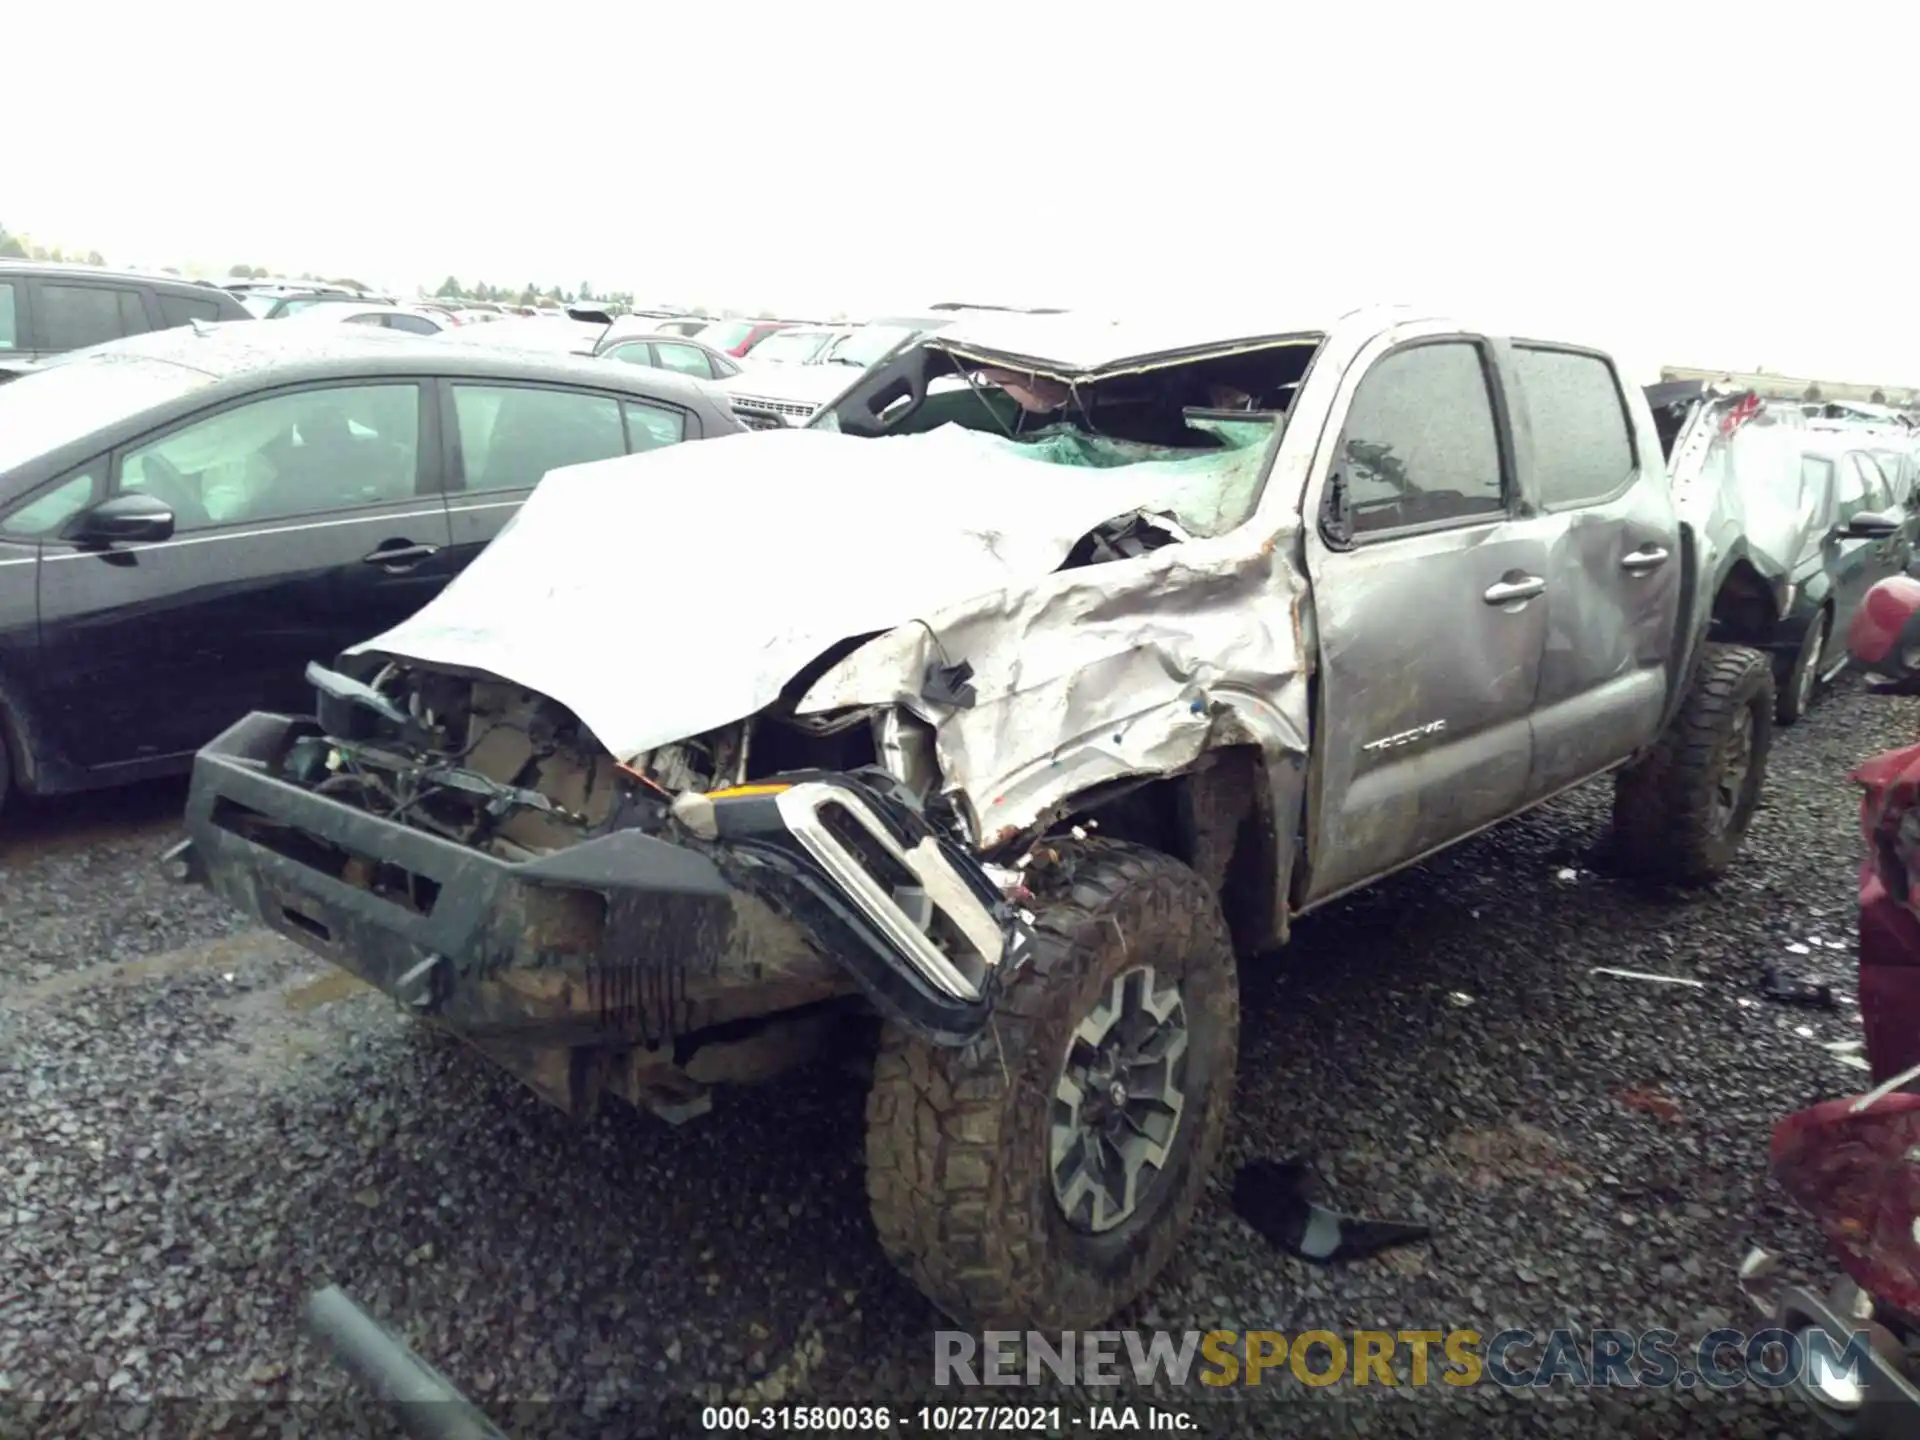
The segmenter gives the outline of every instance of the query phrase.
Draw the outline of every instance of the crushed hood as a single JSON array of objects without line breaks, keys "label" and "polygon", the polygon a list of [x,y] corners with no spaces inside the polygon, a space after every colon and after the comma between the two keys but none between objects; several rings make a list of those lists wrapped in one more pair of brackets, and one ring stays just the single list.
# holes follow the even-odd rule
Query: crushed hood
[{"label": "crushed hood", "polygon": [[1204,451],[1189,459],[1090,467],[1046,462],[1039,447],[949,426],[928,434],[873,440],[805,430],[769,430],[552,471],[497,539],[438,597],[403,624],[347,652],[485,672],[544,694],[566,706],[622,760],[750,716],[772,703],[795,675],[836,644],[926,619],[969,599],[1012,590],[1001,613],[1012,615],[1025,591],[1059,567],[1080,538],[1107,520],[1139,510],[1173,515],[1186,530],[1206,533],[1257,481],[1264,450]]}]

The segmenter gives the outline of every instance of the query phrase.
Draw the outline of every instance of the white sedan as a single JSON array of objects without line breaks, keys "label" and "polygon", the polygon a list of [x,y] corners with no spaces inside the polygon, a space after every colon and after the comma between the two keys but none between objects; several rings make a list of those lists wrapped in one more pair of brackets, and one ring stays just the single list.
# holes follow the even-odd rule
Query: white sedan
[{"label": "white sedan", "polygon": [[438,334],[451,328],[447,316],[423,307],[381,304],[332,303],[313,306],[286,318],[287,322],[311,325],[349,323],[420,335]]}]

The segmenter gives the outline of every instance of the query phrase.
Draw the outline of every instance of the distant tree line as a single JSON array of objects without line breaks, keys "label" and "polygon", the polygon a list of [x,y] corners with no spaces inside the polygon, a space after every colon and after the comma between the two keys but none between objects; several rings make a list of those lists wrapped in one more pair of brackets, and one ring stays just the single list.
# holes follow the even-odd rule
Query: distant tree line
[{"label": "distant tree line", "polygon": [[47,247],[34,242],[27,235],[10,232],[4,225],[0,225],[0,258],[104,266],[106,261],[98,251],[68,253],[58,246]]},{"label": "distant tree line", "polygon": [[[588,281],[582,281],[575,289],[530,282],[522,286],[500,285],[484,281],[464,282],[449,274],[432,293],[432,298],[449,301],[464,301],[526,306],[559,305],[591,303],[617,311],[633,309],[635,302],[632,292],[617,290],[598,290]],[[690,313],[705,314],[704,310],[697,309]]]},{"label": "distant tree line", "polygon": [[[581,281],[577,287],[567,288],[530,282],[519,287],[480,281],[465,283],[450,274],[432,294],[432,298],[451,301],[474,301],[508,305],[533,306],[591,303],[619,312],[634,309],[635,297],[629,290],[598,290],[588,281]],[[0,258],[105,266],[108,262],[98,250],[83,252],[38,244],[25,234],[12,232],[0,224]],[[229,279],[269,279],[285,272],[238,262],[226,270]],[[328,278],[309,270],[288,278],[337,285],[367,292],[372,288],[352,278]],[[686,306],[686,314],[731,318],[764,312],[729,308],[715,311],[701,305]],[[161,266],[163,274],[182,274],[176,266]]]}]

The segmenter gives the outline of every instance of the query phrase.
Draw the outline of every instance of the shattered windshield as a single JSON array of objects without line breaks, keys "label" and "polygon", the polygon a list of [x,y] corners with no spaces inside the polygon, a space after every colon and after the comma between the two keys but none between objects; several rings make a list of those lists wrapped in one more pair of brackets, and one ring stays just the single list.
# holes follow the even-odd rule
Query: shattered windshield
[{"label": "shattered windshield", "polygon": [[1137,509],[1169,517],[1190,536],[1213,536],[1226,533],[1250,517],[1257,503],[1270,444],[1281,428],[1284,417],[1273,413],[1222,414],[1189,410],[1185,417],[1189,443],[1177,445],[1145,443],[1089,433],[1071,424],[1056,424],[1015,437],[993,437],[994,444],[1027,460],[1056,466],[1124,471],[1115,477],[1116,491],[1153,497]]},{"label": "shattered windshield", "polygon": [[215,375],[161,360],[111,353],[34,371],[0,387],[0,475],[124,418],[215,384]]}]

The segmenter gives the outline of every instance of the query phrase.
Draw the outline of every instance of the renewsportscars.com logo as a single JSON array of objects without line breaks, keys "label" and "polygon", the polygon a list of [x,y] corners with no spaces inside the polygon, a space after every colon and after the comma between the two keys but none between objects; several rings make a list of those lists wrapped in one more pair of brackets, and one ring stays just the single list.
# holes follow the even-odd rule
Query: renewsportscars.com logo
[{"label": "renewsportscars.com logo", "polygon": [[1505,1330],[1486,1337],[1474,1330],[1216,1331],[934,1332],[934,1383],[939,1386],[1036,1385],[1052,1380],[1070,1385],[1169,1384],[1221,1387],[1289,1380],[1318,1388],[1337,1384],[1464,1387],[1490,1383],[1505,1388],[1596,1387],[1729,1389],[1750,1382],[1770,1388],[1788,1387],[1810,1373],[1863,1380],[1871,1343],[1863,1333],[1837,1340],[1819,1332],[1714,1330],[1694,1344],[1684,1343],[1676,1331]]}]

